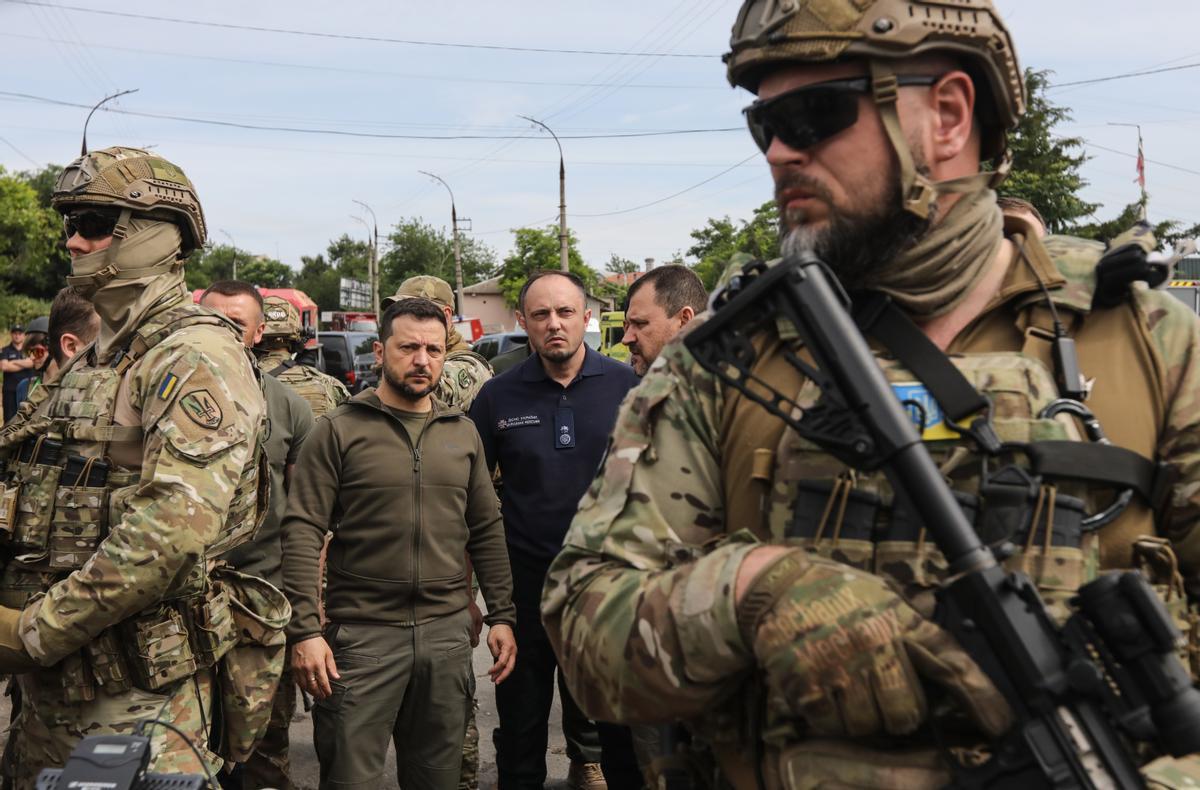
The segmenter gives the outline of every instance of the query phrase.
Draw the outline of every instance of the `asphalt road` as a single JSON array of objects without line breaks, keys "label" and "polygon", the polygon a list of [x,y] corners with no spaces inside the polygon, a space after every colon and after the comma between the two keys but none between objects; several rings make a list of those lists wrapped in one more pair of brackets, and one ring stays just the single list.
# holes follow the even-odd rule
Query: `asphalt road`
[{"label": "asphalt road", "polygon": [[[490,734],[497,723],[494,690],[486,671],[493,663],[485,644],[481,643],[474,653],[474,666],[477,678],[477,699],[479,706],[477,725],[480,732],[480,790],[494,790],[496,783],[495,752]],[[299,790],[316,790],[319,778],[319,768],[312,742],[312,730],[311,717],[298,705],[290,730],[291,746],[292,778]],[[556,692],[551,718],[549,752],[547,756],[548,776],[546,787],[551,790],[565,790],[568,762],[565,753],[565,745],[560,728],[561,710]],[[397,790],[394,747],[390,747],[385,774],[378,787],[382,790]],[[10,717],[10,701],[8,696],[0,694],[0,722],[8,722]],[[0,738],[0,746],[6,737],[5,732]]]},{"label": "asphalt road", "polygon": [[[491,734],[497,723],[494,690],[486,671],[494,663],[483,641],[474,651],[474,665],[477,681],[477,699],[479,706],[477,725],[480,732],[480,790],[494,790],[496,783],[495,751]],[[316,790],[320,771],[312,744],[311,718],[299,706],[290,729],[292,773],[293,780],[301,790]],[[561,709],[556,692],[550,723],[549,751],[547,757],[548,777],[546,787],[550,790],[565,790],[569,762],[565,755],[565,744],[560,727]],[[390,747],[383,782],[378,786],[383,790],[397,790],[394,747]]]}]

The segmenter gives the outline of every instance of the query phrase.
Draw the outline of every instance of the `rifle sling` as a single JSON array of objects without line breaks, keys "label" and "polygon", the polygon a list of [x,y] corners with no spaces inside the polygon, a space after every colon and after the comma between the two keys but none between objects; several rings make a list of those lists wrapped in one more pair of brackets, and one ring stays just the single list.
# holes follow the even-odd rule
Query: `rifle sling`
[{"label": "rifle sling", "polygon": [[[875,339],[923,383],[952,422],[959,423],[990,408],[988,400],[976,390],[963,374],[899,307],[885,295],[874,292],[856,293],[853,302],[853,317],[863,333]],[[1035,475],[1056,478],[1079,480],[1137,492],[1155,511],[1166,501],[1170,489],[1167,464],[1154,462],[1133,451],[1109,444],[1062,441],[1038,441],[1024,446]]]}]

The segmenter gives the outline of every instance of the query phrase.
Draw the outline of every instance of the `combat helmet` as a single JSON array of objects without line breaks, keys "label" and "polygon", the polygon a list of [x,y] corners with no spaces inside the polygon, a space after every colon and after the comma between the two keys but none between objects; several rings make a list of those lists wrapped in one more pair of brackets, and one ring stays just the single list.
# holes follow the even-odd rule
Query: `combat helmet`
[{"label": "combat helmet", "polygon": [[63,215],[78,207],[113,207],[125,210],[130,214],[172,222],[179,226],[182,239],[181,251],[185,257],[206,242],[206,227],[203,212],[193,184],[179,167],[158,155],[141,149],[119,146],[88,152],[67,166],[60,175],[52,193],[51,206]]},{"label": "combat helmet", "polygon": [[299,312],[287,299],[274,295],[264,296],[263,303],[265,329],[262,337],[285,337],[293,341],[299,341],[301,337],[301,325]]},{"label": "combat helmet", "polygon": [[[745,0],[732,29],[729,52],[724,56],[730,83],[756,93],[762,76],[770,67],[785,63],[822,63],[861,57],[870,66],[875,100],[903,167],[907,149],[895,118],[895,62],[900,59],[935,53],[955,57],[972,79],[977,91],[976,113],[982,134],[982,155],[997,162],[993,186],[1007,173],[1006,132],[1015,128],[1026,108],[1025,86],[1012,38],[990,0],[757,0]],[[907,208],[919,214],[923,201],[931,197],[927,191],[905,202]],[[919,187],[932,187],[918,175],[911,179]],[[904,177],[905,190],[912,191],[912,182]]]}]

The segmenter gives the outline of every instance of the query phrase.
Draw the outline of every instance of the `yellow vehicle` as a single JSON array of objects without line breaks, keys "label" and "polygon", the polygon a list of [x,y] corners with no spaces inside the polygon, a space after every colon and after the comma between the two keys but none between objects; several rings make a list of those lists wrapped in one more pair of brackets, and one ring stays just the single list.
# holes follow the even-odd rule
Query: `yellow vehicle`
[{"label": "yellow vehicle", "polygon": [[600,319],[600,328],[601,336],[600,353],[622,362],[629,362],[629,350],[621,341],[625,331],[624,325],[625,317],[624,311],[601,312]]}]

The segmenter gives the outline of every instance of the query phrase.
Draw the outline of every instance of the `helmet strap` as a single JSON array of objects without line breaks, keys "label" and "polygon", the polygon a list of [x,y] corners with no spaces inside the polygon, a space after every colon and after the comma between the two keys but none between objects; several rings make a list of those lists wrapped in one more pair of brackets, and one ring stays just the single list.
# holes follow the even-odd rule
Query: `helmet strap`
[{"label": "helmet strap", "polygon": [[1012,164],[1011,151],[1006,149],[995,170],[943,181],[934,182],[916,170],[910,146],[901,126],[897,105],[898,87],[895,73],[886,62],[874,58],[869,60],[873,96],[886,132],[898,159],[904,210],[922,219],[927,219],[938,196],[951,193],[968,194],[989,188],[993,189],[1006,179]]}]

